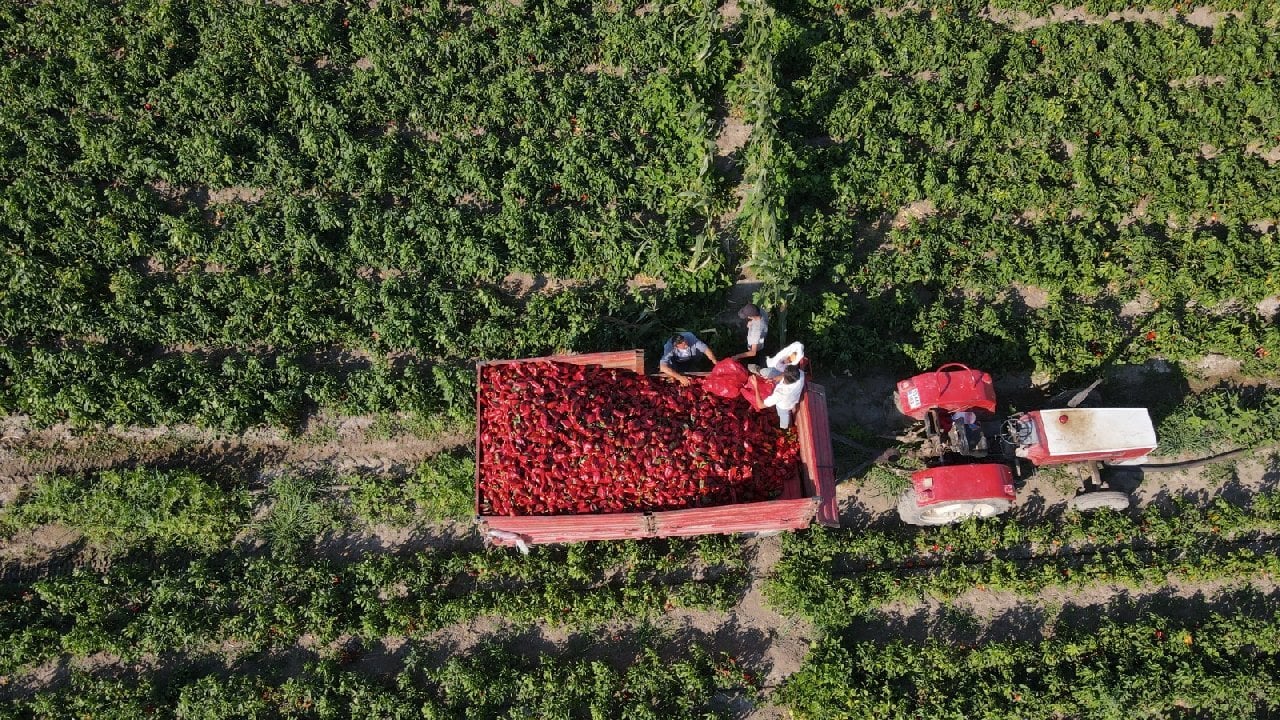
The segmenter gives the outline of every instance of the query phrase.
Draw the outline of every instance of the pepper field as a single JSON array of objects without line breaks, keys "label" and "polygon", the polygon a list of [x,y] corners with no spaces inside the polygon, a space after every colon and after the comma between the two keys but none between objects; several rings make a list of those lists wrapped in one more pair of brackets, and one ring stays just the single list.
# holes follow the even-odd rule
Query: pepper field
[{"label": "pepper field", "polygon": [[[0,4],[0,559],[0,718],[460,717],[985,718],[1270,717],[1280,710],[1280,391],[1280,3],[1251,1],[1052,4],[1040,1],[499,0],[476,4],[406,1],[3,0]],[[477,361],[646,347],[652,357],[674,330],[694,330],[723,357],[743,350],[736,309],[749,300],[773,311],[767,350],[800,339],[829,398],[843,526],[768,537],[715,536],[516,549],[486,548],[472,525]],[[1009,516],[926,530],[899,525],[892,504],[912,463],[886,407],[894,380],[956,360],[996,376],[1004,409],[1030,409],[1100,377],[1106,402],[1151,408],[1165,463],[1252,447],[1244,459],[1171,473],[1125,474],[1134,509],[1082,516],[1064,509],[1078,477],[1060,470],[1028,477]]]}]

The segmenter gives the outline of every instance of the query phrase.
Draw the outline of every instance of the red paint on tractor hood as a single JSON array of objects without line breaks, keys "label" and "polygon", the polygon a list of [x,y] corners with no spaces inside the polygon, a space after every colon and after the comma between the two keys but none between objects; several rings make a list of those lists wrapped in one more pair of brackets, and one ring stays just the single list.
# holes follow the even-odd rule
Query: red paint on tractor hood
[{"label": "red paint on tractor hood", "polygon": [[995,412],[996,398],[991,376],[983,371],[971,369],[959,363],[949,363],[934,371],[920,374],[898,383],[894,396],[898,411],[916,420],[923,420],[930,409],[936,407],[951,412],[963,410],[975,410],[989,415]]},{"label": "red paint on tractor hood", "polygon": [[912,476],[912,481],[917,497],[918,506],[923,507],[937,503],[953,501],[973,501],[991,498],[1015,499],[1012,472],[1007,465],[1000,463],[982,463],[944,466],[915,471]]}]

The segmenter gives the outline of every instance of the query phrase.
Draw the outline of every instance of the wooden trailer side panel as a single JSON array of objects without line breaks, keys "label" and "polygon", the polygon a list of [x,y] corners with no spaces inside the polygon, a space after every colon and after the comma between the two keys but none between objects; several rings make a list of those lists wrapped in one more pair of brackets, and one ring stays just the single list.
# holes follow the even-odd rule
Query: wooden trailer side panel
[{"label": "wooden trailer side panel", "polygon": [[[535,516],[486,516],[481,519],[487,531],[494,530],[517,534],[528,544],[563,543],[598,540],[633,539],[653,536],[649,528],[649,519],[645,513],[613,513],[611,514]],[[497,544],[514,545],[514,539],[506,539],[489,535],[490,540]]]},{"label": "wooden trailer side panel", "polygon": [[548,361],[570,364],[587,365],[597,365],[607,368],[629,369],[639,374],[644,374],[644,352],[638,348],[633,350],[567,355],[546,356],[542,357],[483,361],[478,364],[478,369],[488,365],[500,365]]},{"label": "wooden trailer side panel", "polygon": [[809,383],[796,415],[796,424],[800,445],[803,491],[804,497],[817,499],[816,520],[824,526],[840,527],[840,513],[836,497],[833,456],[825,392],[822,386]]},{"label": "wooden trailer side panel", "polygon": [[791,500],[776,500],[702,508],[694,508],[653,513],[654,535],[662,537],[773,531],[802,529],[810,525],[818,504],[817,498],[802,498]]}]

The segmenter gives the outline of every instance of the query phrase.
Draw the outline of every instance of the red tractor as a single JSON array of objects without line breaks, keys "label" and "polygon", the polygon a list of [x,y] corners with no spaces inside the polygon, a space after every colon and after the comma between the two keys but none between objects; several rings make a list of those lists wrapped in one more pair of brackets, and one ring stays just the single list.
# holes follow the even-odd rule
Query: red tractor
[{"label": "red tractor", "polygon": [[1009,510],[1015,499],[1014,475],[1024,460],[1037,467],[1073,463],[1085,463],[1091,475],[1084,492],[1071,501],[1071,507],[1082,510],[1106,507],[1122,510],[1130,505],[1126,493],[1108,489],[1101,477],[1100,464],[1139,465],[1156,446],[1155,430],[1146,408],[1086,408],[1074,407],[1089,391],[1078,394],[1065,408],[1019,413],[1000,422],[995,419],[996,399],[991,375],[954,362],[898,383],[894,396],[898,410],[923,424],[928,467],[912,474],[912,487],[900,496],[898,510],[904,522],[917,525],[943,525],[969,517],[988,517]]}]

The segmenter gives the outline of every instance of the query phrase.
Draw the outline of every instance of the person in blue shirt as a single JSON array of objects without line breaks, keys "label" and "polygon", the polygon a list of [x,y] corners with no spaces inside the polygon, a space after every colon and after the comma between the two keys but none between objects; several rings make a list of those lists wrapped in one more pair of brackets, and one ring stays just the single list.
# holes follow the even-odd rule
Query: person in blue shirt
[{"label": "person in blue shirt", "polygon": [[659,365],[661,373],[670,377],[684,385],[688,385],[692,381],[685,374],[700,355],[705,355],[713,365],[717,362],[717,358],[707,345],[690,332],[680,332],[672,336],[665,344]]}]

